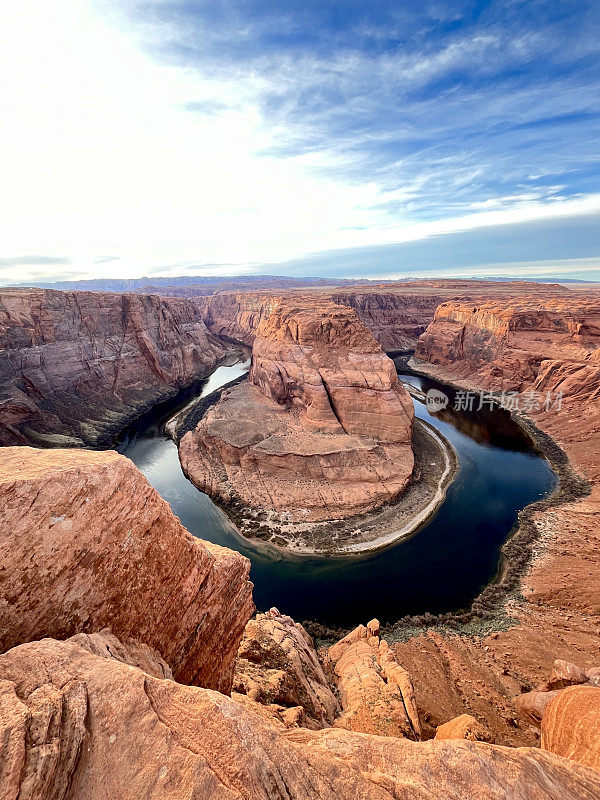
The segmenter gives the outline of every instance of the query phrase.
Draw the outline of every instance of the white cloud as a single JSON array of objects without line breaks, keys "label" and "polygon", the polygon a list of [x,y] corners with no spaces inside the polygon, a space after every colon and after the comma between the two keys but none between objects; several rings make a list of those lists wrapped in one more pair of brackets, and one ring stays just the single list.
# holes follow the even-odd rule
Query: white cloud
[{"label": "white cloud", "polygon": [[[446,232],[600,210],[600,195],[543,203],[532,194],[513,197],[510,204],[492,199],[464,216],[429,222],[413,222],[408,212],[391,212],[387,204],[412,200],[427,178],[411,177],[387,192],[387,181],[326,177],[319,167],[348,164],[347,157],[328,150],[290,158],[266,157],[264,151],[295,133],[270,126],[262,116],[257,101],[268,80],[258,73],[232,79],[155,63],[138,48],[132,31],[115,27],[83,0],[21,0],[0,6],[0,65],[2,72],[0,150],[3,191],[0,196],[0,256],[8,260],[32,253],[71,258],[72,275],[121,276],[165,269],[172,264],[216,263],[214,271],[225,275],[260,263],[281,261],[314,251],[414,240]],[[414,73],[411,81],[496,47],[495,40],[483,37],[472,54],[463,45],[448,49],[429,61],[406,64]],[[16,281],[44,274],[41,266],[22,262],[2,268],[2,279]],[[350,58],[338,67],[351,81],[362,61]],[[469,182],[480,173],[467,167],[453,178],[457,186]],[[215,113],[190,113],[186,107],[217,104]],[[378,67],[391,74],[399,65],[385,62]],[[289,62],[290,81],[298,67]]]}]

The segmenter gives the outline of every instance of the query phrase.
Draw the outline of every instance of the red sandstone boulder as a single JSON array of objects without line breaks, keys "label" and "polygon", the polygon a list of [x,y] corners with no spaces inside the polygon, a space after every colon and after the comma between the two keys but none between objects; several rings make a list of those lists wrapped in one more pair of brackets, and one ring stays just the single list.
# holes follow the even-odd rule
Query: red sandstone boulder
[{"label": "red sandstone boulder", "polygon": [[108,627],[123,640],[132,637],[159,651],[178,680],[230,691],[236,651],[244,628],[253,610],[248,560],[236,553],[195,538],[186,531],[167,505],[129,460],[113,451],[41,450],[18,447],[0,450],[0,650],[46,636],[64,638],[81,631],[89,632]]},{"label": "red sandstone boulder", "polygon": [[600,771],[600,688],[593,686],[572,686],[561,691],[550,701],[543,715],[541,727],[542,738],[541,743],[542,749],[568,758]]},{"label": "red sandstone boulder", "polygon": [[297,724],[317,729],[332,724],[339,710],[338,702],[331,690],[315,650],[313,641],[303,627],[288,616],[283,615],[275,608],[264,614],[259,614],[247,624],[238,652],[234,674],[233,691],[247,696],[253,701],[274,707],[274,714],[290,724]]},{"label": "red sandstone boulder", "polygon": [[436,740],[463,740],[487,742],[493,742],[493,737],[490,731],[472,716],[468,714],[463,714],[438,727],[435,737]]}]

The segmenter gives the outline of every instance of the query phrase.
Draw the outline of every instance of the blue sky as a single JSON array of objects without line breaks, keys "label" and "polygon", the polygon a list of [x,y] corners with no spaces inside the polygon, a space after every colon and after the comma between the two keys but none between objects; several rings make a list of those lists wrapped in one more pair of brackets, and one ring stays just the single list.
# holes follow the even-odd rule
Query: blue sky
[{"label": "blue sky", "polygon": [[[9,143],[21,150],[11,160],[18,196],[9,209],[13,234],[0,246],[0,279],[153,274],[273,272],[274,265],[297,274],[559,274],[600,279],[600,3],[579,0],[496,0],[495,2],[57,2],[52,19],[33,30],[24,0],[2,25],[11,41],[23,39],[42,54],[33,67],[18,65],[8,109],[17,121]],[[22,41],[8,52],[18,61],[30,56]]]}]

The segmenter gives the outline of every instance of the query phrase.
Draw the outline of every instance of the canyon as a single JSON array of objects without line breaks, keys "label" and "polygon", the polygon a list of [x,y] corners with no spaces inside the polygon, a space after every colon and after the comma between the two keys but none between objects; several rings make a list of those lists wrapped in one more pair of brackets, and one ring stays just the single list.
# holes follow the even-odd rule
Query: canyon
[{"label": "canyon", "polygon": [[207,412],[194,431],[186,434],[180,442],[180,456],[183,469],[197,487],[226,503],[239,503],[279,521],[310,522],[348,517],[367,512],[398,497],[407,485],[413,466],[412,440],[413,402],[398,381],[395,368],[353,310],[330,303],[317,305],[305,298],[294,298],[294,302],[280,300],[259,323],[254,339],[249,380],[225,392],[218,403]]},{"label": "canyon", "polygon": [[0,444],[75,445],[106,446],[127,421],[145,408],[175,394],[177,390],[207,375],[227,353],[227,345],[209,333],[197,306],[189,301],[140,295],[0,288]]},{"label": "canyon", "polygon": [[[600,291],[451,281],[399,287],[323,289],[297,295],[223,293],[185,300],[156,297],[1,290],[2,444],[0,462],[2,568],[0,572],[0,721],[4,745],[0,782],[4,797],[98,800],[105,797],[339,798],[490,798],[500,800],[600,797],[598,649],[600,618],[598,550],[600,523]],[[411,410],[382,350],[416,348],[412,368],[470,391],[517,392],[528,398],[527,410],[514,413],[563,468],[560,494],[521,516],[519,524],[530,532],[523,565],[508,588],[495,607],[476,606],[454,625],[432,616],[383,630],[375,619],[338,640],[314,643],[304,627],[274,608],[255,617],[246,558],[191,536],[132,464],[114,453],[67,449],[38,450],[24,444],[99,444],[118,421],[207,374],[238,341],[255,345],[250,381],[228,390],[198,426],[208,441],[211,424],[224,436],[212,452],[231,470],[224,448],[241,427],[264,437],[270,414],[287,422],[270,435],[288,438],[291,418],[298,437],[373,439],[381,449],[401,447],[409,464]],[[364,482],[353,508],[367,508],[379,489]],[[316,518],[334,505],[320,500],[311,507]],[[222,474],[213,477],[216,495],[232,478]],[[545,408],[548,391],[562,403]],[[238,496],[254,501],[257,486]]]}]

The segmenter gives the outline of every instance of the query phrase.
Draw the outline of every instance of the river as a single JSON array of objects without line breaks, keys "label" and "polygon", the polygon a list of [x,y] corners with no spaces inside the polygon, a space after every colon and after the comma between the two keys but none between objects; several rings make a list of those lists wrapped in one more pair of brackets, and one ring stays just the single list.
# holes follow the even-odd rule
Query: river
[{"label": "river", "polygon": [[[176,445],[164,432],[165,420],[179,409],[164,404],[137,420],[122,436],[118,450],[130,458],[169,504],[190,532],[201,538],[237,550],[250,558],[255,603],[260,611],[274,606],[298,620],[313,619],[328,625],[352,626],[376,616],[383,622],[391,622],[407,614],[436,613],[464,609],[497,572],[500,549],[514,524],[519,510],[552,491],[558,481],[554,472],[506,411],[498,407],[481,411],[454,411],[454,393],[449,388],[429,379],[400,373],[398,378],[419,392],[438,387],[450,396],[449,409],[437,415],[429,413],[424,403],[413,397],[417,416],[430,422],[451,442],[458,456],[459,469],[438,512],[415,534],[379,552],[365,556],[334,558],[286,557],[257,548],[242,540],[224,513],[185,478],[180,467]],[[203,397],[247,371],[247,362],[215,369],[199,395]]]}]

